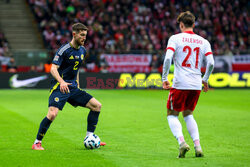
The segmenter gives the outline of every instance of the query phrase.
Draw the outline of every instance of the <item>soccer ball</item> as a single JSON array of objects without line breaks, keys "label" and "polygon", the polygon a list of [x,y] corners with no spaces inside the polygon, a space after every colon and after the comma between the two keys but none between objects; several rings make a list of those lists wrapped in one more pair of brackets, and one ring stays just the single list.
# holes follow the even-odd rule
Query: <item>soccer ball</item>
[{"label": "soccer ball", "polygon": [[86,136],[84,140],[84,146],[88,149],[96,149],[100,147],[100,139],[97,135],[93,134]]}]

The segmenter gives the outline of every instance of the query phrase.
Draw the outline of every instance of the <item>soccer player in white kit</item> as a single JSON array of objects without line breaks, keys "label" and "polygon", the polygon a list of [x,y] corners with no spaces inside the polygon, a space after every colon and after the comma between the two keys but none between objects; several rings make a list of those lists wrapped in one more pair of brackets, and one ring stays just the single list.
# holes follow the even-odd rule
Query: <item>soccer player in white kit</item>
[{"label": "soccer player in white kit", "polygon": [[[198,128],[197,124],[193,116],[193,112],[197,103],[202,87],[202,82],[204,85],[204,92],[208,92],[208,79],[213,69],[214,65],[214,61],[212,52],[210,44],[207,40],[193,32],[193,29],[195,25],[195,16],[191,12],[187,11],[180,14],[177,19],[181,33],[171,36],[168,42],[163,68],[162,81],[163,79],[163,89],[170,89],[167,105],[167,117],[170,128],[173,134],[176,138],[179,144],[179,158],[184,158],[186,153],[190,148],[188,144],[186,144],[182,131],[182,126],[178,118],[179,112],[182,112],[189,133],[194,142],[195,154],[196,157],[200,157],[204,156],[203,152],[201,148],[200,143]],[[170,83],[167,78],[171,64],[173,58],[174,65],[174,76],[172,88],[170,88]],[[202,79],[201,75],[201,68],[204,58],[206,63],[206,70]]]}]

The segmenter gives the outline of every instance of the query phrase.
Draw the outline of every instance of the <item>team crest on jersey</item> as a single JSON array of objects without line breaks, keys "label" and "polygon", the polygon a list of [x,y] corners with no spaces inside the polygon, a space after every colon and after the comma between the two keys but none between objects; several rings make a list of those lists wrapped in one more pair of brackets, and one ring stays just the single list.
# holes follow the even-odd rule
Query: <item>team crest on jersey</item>
[{"label": "team crest on jersey", "polygon": [[54,61],[58,61],[59,57],[59,56],[56,55],[53,60]]},{"label": "team crest on jersey", "polygon": [[59,98],[57,97],[56,97],[53,99],[57,102],[59,102]]},{"label": "team crest on jersey", "polygon": [[74,59],[74,56],[72,54],[69,59]]},{"label": "team crest on jersey", "polygon": [[81,54],[81,58],[83,61],[84,56],[85,55]]},{"label": "team crest on jersey", "polygon": [[79,56],[75,56],[75,59],[79,59]]}]

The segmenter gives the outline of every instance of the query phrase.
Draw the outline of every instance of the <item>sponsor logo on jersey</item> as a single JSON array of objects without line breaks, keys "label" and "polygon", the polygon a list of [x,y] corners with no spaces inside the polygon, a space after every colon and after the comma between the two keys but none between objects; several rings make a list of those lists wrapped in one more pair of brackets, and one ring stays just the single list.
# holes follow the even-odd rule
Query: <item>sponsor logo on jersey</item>
[{"label": "sponsor logo on jersey", "polygon": [[53,99],[57,102],[59,102],[59,98],[57,97],[56,97]]},{"label": "sponsor logo on jersey", "polygon": [[75,56],[75,59],[79,59],[79,56]]},{"label": "sponsor logo on jersey", "polygon": [[81,55],[81,59],[83,60],[84,59],[84,55],[82,53]]},{"label": "sponsor logo on jersey", "polygon": [[69,59],[74,59],[74,56],[72,54]]},{"label": "sponsor logo on jersey", "polygon": [[56,55],[53,60],[54,61],[58,61],[59,57],[59,56]]}]

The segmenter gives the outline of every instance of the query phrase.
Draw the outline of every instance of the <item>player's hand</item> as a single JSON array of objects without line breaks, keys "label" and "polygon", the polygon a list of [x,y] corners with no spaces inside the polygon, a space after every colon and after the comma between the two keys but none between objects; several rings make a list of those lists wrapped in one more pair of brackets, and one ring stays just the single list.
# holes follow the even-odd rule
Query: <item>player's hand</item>
[{"label": "player's hand", "polygon": [[167,90],[171,88],[170,86],[170,82],[168,81],[164,81],[163,84],[163,89],[166,89]]},{"label": "player's hand", "polygon": [[203,91],[206,92],[207,92],[209,87],[207,82],[203,81],[202,82],[204,86]]},{"label": "player's hand", "polygon": [[72,85],[72,83],[71,83],[64,82],[60,83],[60,91],[63,93],[70,93],[70,91],[68,87],[68,85]]}]

